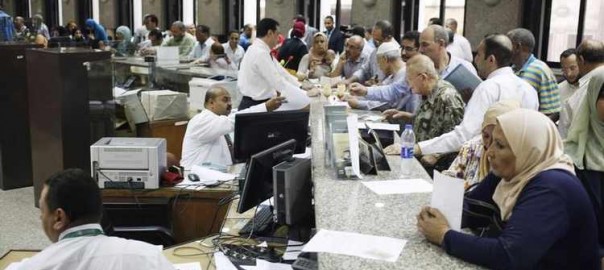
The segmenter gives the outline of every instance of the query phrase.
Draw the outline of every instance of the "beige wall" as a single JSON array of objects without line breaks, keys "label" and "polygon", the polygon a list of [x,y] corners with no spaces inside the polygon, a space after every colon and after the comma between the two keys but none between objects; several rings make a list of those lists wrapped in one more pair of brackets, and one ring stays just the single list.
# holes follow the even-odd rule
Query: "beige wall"
[{"label": "beige wall", "polygon": [[279,22],[280,27],[278,28],[285,38],[289,29],[292,28],[292,19],[296,14],[296,8],[295,1],[291,0],[266,0],[266,17],[272,18]]},{"label": "beige wall", "polygon": [[521,26],[522,21],[522,0],[511,0],[501,1],[496,7],[489,7],[481,0],[467,0],[466,7],[466,13],[465,34],[472,46],[473,51],[475,51],[483,37],[487,34],[496,32],[501,33],[506,33],[510,30]]},{"label": "beige wall", "polygon": [[217,35],[224,34],[224,19],[222,15],[225,11],[224,1],[218,0],[205,0],[201,1],[197,0],[197,24],[203,24],[209,27],[211,35]]},{"label": "beige wall", "polygon": [[[382,20],[387,20],[394,24],[392,16],[392,0],[381,0],[367,1],[355,0],[352,2],[351,17],[351,23],[356,24],[367,27],[373,26],[377,21]],[[368,5],[365,3],[371,3],[374,2],[374,5]]]},{"label": "beige wall", "polygon": [[118,26],[115,25],[117,20],[116,13],[115,14],[116,8],[116,1],[120,1],[118,0],[102,0],[100,1],[99,2],[99,22],[103,26],[108,29],[114,29]]},{"label": "beige wall", "polygon": [[77,0],[70,0],[66,3],[65,1],[61,1],[62,7],[62,15],[63,25],[64,25],[68,24],[66,23],[72,20],[77,22],[77,9],[76,5]]},{"label": "beige wall", "polygon": [[[31,12],[32,12],[31,16],[38,14],[40,14],[44,17],[45,5],[43,0],[31,0]],[[47,18],[44,18],[44,19],[46,22]]]},{"label": "beige wall", "polygon": [[[162,30],[164,27],[165,20],[164,15],[164,7],[163,5],[164,1],[162,0],[142,0],[142,14],[143,16],[147,14],[154,14],[158,17],[159,21],[159,26]],[[137,27],[141,27],[139,26],[134,26]]]}]

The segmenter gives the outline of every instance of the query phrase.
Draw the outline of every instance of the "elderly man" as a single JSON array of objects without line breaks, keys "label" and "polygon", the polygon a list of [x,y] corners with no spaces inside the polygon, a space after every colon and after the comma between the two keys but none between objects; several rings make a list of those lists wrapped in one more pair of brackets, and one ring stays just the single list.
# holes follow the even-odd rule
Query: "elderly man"
[{"label": "elderly man", "polygon": [[86,269],[90,270],[135,269],[174,269],[171,263],[166,260],[162,253],[161,247],[137,241],[105,236],[99,223],[102,215],[102,203],[100,191],[96,182],[89,174],[79,169],[67,169],[51,176],[45,182],[39,200],[42,225],[45,233],[53,244],[49,246],[33,257],[16,264],[10,265],[7,269],[13,270],[38,269]]},{"label": "elderly man", "polygon": [[333,76],[342,76],[346,79],[351,78],[356,71],[362,68],[363,65],[369,61],[369,55],[363,52],[363,49],[365,45],[364,39],[361,36],[355,35],[351,37],[346,41],[344,56],[342,54],[338,63],[335,69],[331,74]]},{"label": "elderly man", "polygon": [[181,57],[190,56],[191,53],[195,44],[195,39],[191,35],[186,32],[186,28],[184,24],[180,21],[175,21],[171,26],[170,30],[172,34],[172,38],[165,41],[161,46],[177,46],[179,50],[179,54]]},{"label": "elderly man", "polygon": [[196,36],[196,25],[193,23],[186,25],[186,29],[187,33],[191,34],[192,36]]},{"label": "elderly man", "polygon": [[25,24],[25,21],[23,17],[17,16],[16,16],[14,20],[15,33],[14,39],[17,40],[25,40],[29,32],[29,30]]},{"label": "elderly man", "polygon": [[243,96],[242,100],[239,106],[239,111],[255,105],[263,103],[272,97],[276,95],[277,91],[281,92],[281,95],[287,98],[288,103],[281,107],[281,109],[288,110],[293,110],[307,108],[310,102],[305,91],[300,89],[300,84],[295,77],[290,75],[270,54],[270,49],[275,47],[278,43],[279,30],[278,29],[278,22],[270,18],[264,18],[258,23],[257,30],[257,37],[254,42],[248,49],[241,63],[238,78],[237,85]]},{"label": "elderly man", "polygon": [[446,29],[439,25],[430,25],[420,34],[420,47],[419,51],[430,58],[434,62],[436,70],[438,71],[441,78],[444,78],[455,69],[458,65],[462,65],[472,73],[477,74],[476,70],[471,63],[460,58],[453,56],[447,52],[446,48],[448,44],[448,35]]},{"label": "elderly man", "polygon": [[578,81],[578,87],[562,104],[558,126],[560,133],[563,138],[566,138],[569,129],[573,121],[572,121],[579,109],[585,97],[587,91],[587,87],[595,69],[604,66],[604,42],[593,40],[584,40],[578,47],[576,53],[580,79]]},{"label": "elderly man", "polygon": [[[361,109],[380,109],[380,110],[393,108],[392,112],[402,111],[408,115],[408,121],[414,113],[419,103],[419,96],[412,93],[406,79],[405,65],[403,61],[403,57],[408,59],[417,54],[419,33],[416,31],[408,31],[403,37],[402,42],[406,48],[401,56],[399,48],[392,43],[384,43],[378,48],[377,57],[380,68],[387,76],[379,86],[366,87],[358,83],[351,84],[351,93],[358,96],[365,96],[365,100],[358,100],[354,98],[350,98],[348,102],[351,107]],[[379,107],[375,107],[376,102]],[[368,102],[369,100],[374,102]]]},{"label": "elderly man", "polygon": [[[201,165],[206,162],[225,166],[233,164],[231,153],[232,141],[228,135],[234,130],[234,119],[235,113],[231,114],[232,107],[230,94],[226,89],[218,87],[207,90],[204,104],[205,110],[195,116],[189,121],[185,135],[183,140],[181,165],[186,168],[190,168],[194,165]],[[280,107],[285,98],[284,97],[276,96],[261,104],[236,112],[240,113],[265,112],[275,110]]]},{"label": "elderly man", "polygon": [[210,29],[208,26],[199,24],[197,27],[195,34],[197,42],[194,48],[189,55],[189,59],[195,59],[195,63],[208,62],[210,58],[210,48],[214,43],[214,39],[210,38]]},{"label": "elderly man", "polygon": [[522,28],[518,28],[508,32],[507,35],[513,44],[512,68],[516,71],[516,75],[527,81],[538,93],[540,105],[538,110],[550,117],[553,121],[557,121],[559,117],[560,103],[559,91],[556,79],[551,69],[542,61],[536,58],[532,53],[535,46],[535,39],[533,35],[529,30]]},{"label": "elderly man", "polygon": [[457,33],[457,28],[458,24],[456,20],[452,18],[446,20],[445,27],[453,32],[453,42],[449,45],[448,50],[452,50],[460,52],[461,58],[467,61],[472,62],[473,58],[471,46],[469,41],[463,36]]},{"label": "elderly man", "polygon": [[[377,50],[374,50],[371,54],[367,63],[363,65],[361,69],[357,70],[351,77],[347,77],[344,81],[345,84],[349,84],[356,81],[370,85],[376,84],[379,81],[383,80],[385,76],[381,71],[378,65],[376,56]],[[376,22],[372,31],[373,42],[375,43],[376,48],[385,43],[393,43],[397,46],[400,46],[393,37],[394,31],[392,24],[389,21],[384,20]]]},{"label": "elderly man", "polygon": [[502,100],[512,99],[518,101],[522,108],[537,110],[539,105],[537,95],[533,88],[526,82],[515,75],[509,66],[512,58],[512,42],[504,35],[490,35],[481,41],[475,60],[480,76],[485,79],[475,90],[466,107],[463,121],[451,131],[435,138],[424,141],[420,140],[415,150],[417,154],[427,154],[448,153],[458,151],[464,142],[479,134],[484,113],[493,104]]}]

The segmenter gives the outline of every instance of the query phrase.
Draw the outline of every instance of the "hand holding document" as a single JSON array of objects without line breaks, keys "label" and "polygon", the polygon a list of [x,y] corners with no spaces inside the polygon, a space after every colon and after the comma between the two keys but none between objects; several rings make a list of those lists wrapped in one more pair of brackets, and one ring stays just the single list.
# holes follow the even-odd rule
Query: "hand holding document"
[{"label": "hand holding document", "polygon": [[434,171],[434,184],[431,202],[431,207],[436,208],[445,216],[451,229],[458,231],[461,231],[461,223],[463,206],[464,186],[464,181],[460,179],[450,177],[442,174],[437,171]]},{"label": "hand holding document", "polygon": [[390,262],[396,262],[407,241],[405,240],[388,237],[368,235],[364,234],[326,230],[320,230],[305,246],[302,250],[304,252],[323,252],[355,256],[369,259],[382,260]]}]

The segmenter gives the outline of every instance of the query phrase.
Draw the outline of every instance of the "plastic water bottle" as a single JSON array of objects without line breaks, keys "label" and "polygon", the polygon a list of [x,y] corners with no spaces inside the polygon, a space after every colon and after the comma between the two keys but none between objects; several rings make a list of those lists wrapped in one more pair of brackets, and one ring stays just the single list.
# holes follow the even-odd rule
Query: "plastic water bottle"
[{"label": "plastic water bottle", "polygon": [[413,164],[414,155],[415,135],[411,124],[406,124],[403,132],[401,135],[401,162],[400,167],[402,176],[407,176],[411,175]]}]

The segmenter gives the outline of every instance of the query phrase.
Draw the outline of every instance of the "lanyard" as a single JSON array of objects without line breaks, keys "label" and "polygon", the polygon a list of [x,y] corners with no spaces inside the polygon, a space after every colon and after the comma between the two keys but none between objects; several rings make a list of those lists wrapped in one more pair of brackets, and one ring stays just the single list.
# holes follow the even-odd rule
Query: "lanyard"
[{"label": "lanyard", "polygon": [[61,240],[71,238],[75,238],[85,236],[95,236],[103,234],[103,231],[95,228],[96,229],[87,229],[75,231],[68,234],[64,236]]}]

